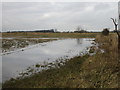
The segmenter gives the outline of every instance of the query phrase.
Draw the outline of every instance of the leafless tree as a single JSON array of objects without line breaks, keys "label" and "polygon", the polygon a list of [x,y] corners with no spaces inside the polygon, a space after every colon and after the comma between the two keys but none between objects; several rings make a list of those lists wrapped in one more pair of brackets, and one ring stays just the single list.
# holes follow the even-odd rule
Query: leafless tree
[{"label": "leafless tree", "polygon": [[76,30],[79,31],[83,30],[82,29],[81,25],[80,27],[79,25]]},{"label": "leafless tree", "polygon": [[117,32],[118,38],[118,49],[120,49],[120,35],[118,31],[118,27],[117,29],[118,25],[117,20],[115,18],[111,18],[113,22],[115,29],[116,34]]},{"label": "leafless tree", "polygon": [[84,33],[88,31],[84,30],[85,29],[80,26],[77,27],[75,32]]}]

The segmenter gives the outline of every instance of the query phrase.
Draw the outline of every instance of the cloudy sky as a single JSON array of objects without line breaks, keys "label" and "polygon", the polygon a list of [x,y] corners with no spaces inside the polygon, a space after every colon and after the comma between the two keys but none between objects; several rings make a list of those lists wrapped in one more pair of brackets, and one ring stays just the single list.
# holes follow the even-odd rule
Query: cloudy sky
[{"label": "cloudy sky", "polygon": [[113,29],[113,24],[111,20],[110,19],[111,17],[116,18],[118,17],[118,3],[116,2],[75,2],[15,2],[3,2],[2,5],[2,16],[3,14],[2,21],[3,26],[2,29],[3,31],[22,30],[30,30],[43,29],[47,29],[56,28],[60,31],[74,31],[78,25],[88,30],[101,30],[104,28],[109,28]]}]

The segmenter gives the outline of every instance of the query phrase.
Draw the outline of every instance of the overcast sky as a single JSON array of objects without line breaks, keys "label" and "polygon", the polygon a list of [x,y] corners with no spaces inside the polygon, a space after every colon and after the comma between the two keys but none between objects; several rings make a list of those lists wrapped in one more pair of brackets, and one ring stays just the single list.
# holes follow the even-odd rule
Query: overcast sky
[{"label": "overcast sky", "polygon": [[51,2],[15,2],[17,3],[13,2],[7,3],[9,2],[4,2],[2,5],[2,11],[3,9],[2,15],[3,15],[2,19],[3,23],[2,28],[3,31],[22,30],[30,30],[43,29],[47,29],[56,28],[60,31],[74,31],[78,25],[88,30],[101,30],[104,28],[109,28],[113,29],[113,24],[111,20],[110,19],[111,17],[116,18],[118,17],[118,3],[116,2],[96,2],[98,3],[92,2]]}]

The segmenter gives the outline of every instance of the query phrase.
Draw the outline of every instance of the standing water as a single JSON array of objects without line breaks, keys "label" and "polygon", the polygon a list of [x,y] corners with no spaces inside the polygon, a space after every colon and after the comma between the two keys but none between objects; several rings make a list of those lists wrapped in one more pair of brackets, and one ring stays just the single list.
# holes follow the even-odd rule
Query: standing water
[{"label": "standing water", "polygon": [[82,38],[80,39],[63,39],[49,42],[41,43],[34,45],[32,45],[22,49],[23,50],[19,50],[12,52],[14,53],[7,54],[2,56],[2,70],[3,68],[2,76],[3,82],[10,79],[11,78],[16,77],[20,74],[19,73],[23,71],[30,66],[38,63],[42,63],[46,62],[50,63],[53,62],[58,59],[62,57],[68,56],[66,57],[71,58],[75,56],[81,55],[81,53],[85,51],[88,47],[92,46],[92,43],[91,45],[93,39],[87,38]]}]

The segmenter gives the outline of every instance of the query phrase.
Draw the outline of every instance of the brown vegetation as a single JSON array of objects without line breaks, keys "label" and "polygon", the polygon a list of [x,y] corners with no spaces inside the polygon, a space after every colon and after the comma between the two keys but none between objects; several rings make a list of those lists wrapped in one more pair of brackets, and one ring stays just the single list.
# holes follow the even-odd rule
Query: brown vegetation
[{"label": "brown vegetation", "polygon": [[[22,79],[15,79],[17,80],[11,79],[11,80],[6,82],[3,84],[3,88],[25,88],[53,88],[57,87],[62,88],[118,88],[119,84],[118,79],[119,70],[118,63],[118,52],[117,39],[116,34],[111,34],[108,36],[98,35],[95,40],[99,45],[99,49],[97,49],[97,51],[95,55],[91,56],[88,55],[75,57],[65,62],[64,65],[60,65],[59,68],[54,68],[43,71],[28,77],[26,77]],[[104,52],[101,52],[101,50],[104,50]]]},{"label": "brown vegetation", "polygon": [[31,32],[17,32],[19,33],[15,32],[17,33],[2,33],[2,37],[4,38],[5,37],[9,37],[22,38],[26,38],[24,37],[29,38],[96,38],[94,37],[100,33],[45,33]]}]

